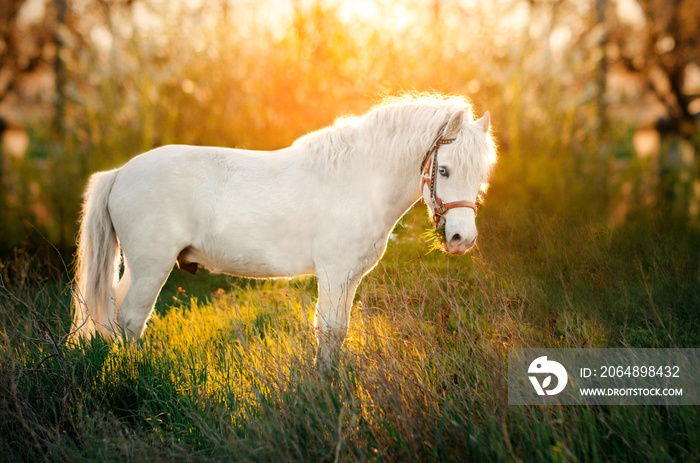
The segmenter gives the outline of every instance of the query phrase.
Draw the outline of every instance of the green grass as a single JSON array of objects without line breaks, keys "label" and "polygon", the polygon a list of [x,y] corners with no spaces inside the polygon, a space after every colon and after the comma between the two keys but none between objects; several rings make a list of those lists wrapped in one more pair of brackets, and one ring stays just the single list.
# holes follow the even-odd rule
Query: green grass
[{"label": "green grass", "polygon": [[76,349],[60,344],[70,321],[65,280],[40,276],[44,270],[34,258],[20,255],[3,262],[0,319],[2,353],[0,357],[0,453],[8,461],[168,460],[173,461],[688,461],[700,459],[700,415],[697,407],[532,407],[507,405],[507,348],[512,347],[697,347],[700,343],[698,316],[700,306],[699,235],[691,230],[665,231],[640,225],[611,229],[589,218],[485,207],[479,217],[479,249],[462,258],[430,251],[419,235],[430,225],[422,206],[404,217],[382,262],[359,286],[339,373],[321,378],[312,371],[314,347],[312,320],[316,291],[313,277],[286,281],[255,281],[174,271],[157,304],[144,338],[134,346],[96,341]]}]

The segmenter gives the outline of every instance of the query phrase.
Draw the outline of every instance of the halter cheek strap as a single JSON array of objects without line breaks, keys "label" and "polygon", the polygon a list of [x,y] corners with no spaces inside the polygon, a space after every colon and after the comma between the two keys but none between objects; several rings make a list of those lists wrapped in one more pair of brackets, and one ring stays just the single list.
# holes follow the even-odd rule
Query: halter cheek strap
[{"label": "halter cheek strap", "polygon": [[436,189],[436,183],[438,167],[437,158],[438,150],[441,145],[453,143],[454,139],[443,139],[442,136],[447,126],[447,122],[441,128],[435,140],[427,152],[423,161],[424,168],[422,173],[421,182],[421,193],[426,185],[429,187],[431,204],[433,212],[433,220],[436,228],[438,228],[444,220],[445,213],[451,209],[462,207],[467,207],[472,209],[476,215],[477,211],[477,207],[474,202],[465,200],[445,203],[437,196]]}]

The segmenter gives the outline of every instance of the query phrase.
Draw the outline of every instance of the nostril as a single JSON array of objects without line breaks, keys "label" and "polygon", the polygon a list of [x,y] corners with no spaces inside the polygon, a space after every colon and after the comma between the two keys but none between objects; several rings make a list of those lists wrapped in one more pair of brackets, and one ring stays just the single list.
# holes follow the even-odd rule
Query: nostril
[{"label": "nostril", "polygon": [[460,234],[458,233],[457,233],[453,235],[450,241],[452,244],[457,245],[461,243],[462,242],[462,238]]}]

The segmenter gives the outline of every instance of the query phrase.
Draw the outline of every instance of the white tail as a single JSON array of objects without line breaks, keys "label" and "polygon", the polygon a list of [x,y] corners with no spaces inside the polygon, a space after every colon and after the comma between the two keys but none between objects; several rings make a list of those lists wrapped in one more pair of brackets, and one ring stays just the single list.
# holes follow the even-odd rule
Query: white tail
[{"label": "white tail", "polygon": [[112,170],[91,175],[84,197],[78,241],[78,249],[76,259],[76,284],[74,290],[74,311],[72,331],[78,336],[91,338],[97,331],[108,337],[112,335],[112,325],[115,313],[114,287],[119,277],[119,246],[108,209],[108,201],[118,170]]}]

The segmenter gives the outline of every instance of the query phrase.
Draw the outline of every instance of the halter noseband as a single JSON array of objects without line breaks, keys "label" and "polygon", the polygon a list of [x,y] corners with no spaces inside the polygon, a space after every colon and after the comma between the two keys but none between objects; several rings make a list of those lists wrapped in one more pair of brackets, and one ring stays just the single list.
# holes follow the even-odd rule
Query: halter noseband
[{"label": "halter noseband", "polygon": [[472,209],[476,215],[477,211],[477,207],[475,203],[471,201],[456,201],[445,203],[437,196],[436,189],[436,182],[438,169],[437,156],[440,145],[451,144],[455,139],[444,139],[442,137],[446,129],[447,123],[445,123],[440,129],[436,138],[431,145],[424,158],[421,167],[422,171],[421,184],[421,194],[425,185],[428,185],[430,193],[430,200],[432,204],[433,216],[433,220],[436,228],[439,228],[440,222],[444,220],[444,215],[448,210],[460,207],[467,207]]}]

